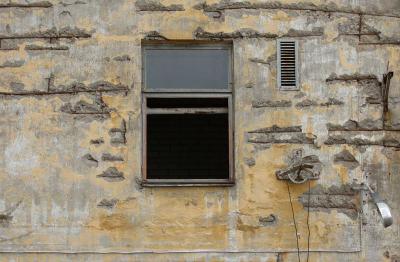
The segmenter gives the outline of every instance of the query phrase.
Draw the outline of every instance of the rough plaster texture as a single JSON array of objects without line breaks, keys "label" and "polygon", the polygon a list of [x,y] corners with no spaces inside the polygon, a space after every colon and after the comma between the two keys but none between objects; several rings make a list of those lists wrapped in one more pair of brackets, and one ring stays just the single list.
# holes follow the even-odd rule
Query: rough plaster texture
[{"label": "rough plaster texture", "polygon": [[[46,1],[0,0],[0,261],[297,261],[296,238],[286,183],[276,179],[275,172],[287,165],[287,156],[301,148],[306,155],[317,155],[322,165],[320,179],[311,182],[310,203],[307,185],[290,185],[299,237],[302,260],[306,260],[307,240],[307,207],[310,206],[310,261],[398,261],[400,256],[400,88],[400,2],[391,0],[328,1],[324,0],[295,1],[289,0],[270,1],[168,0],[158,1],[110,0],[52,0]],[[234,49],[235,163],[236,186],[227,188],[212,187],[190,188],[141,188],[141,39],[151,39],[232,39]],[[301,86],[299,91],[282,92],[276,89],[276,37],[293,37],[299,40]],[[385,229],[381,226],[378,214],[366,194],[355,189],[361,183],[369,183],[388,201],[395,219],[392,227]],[[383,123],[380,83],[388,64],[394,73],[389,94],[389,110]]]}]

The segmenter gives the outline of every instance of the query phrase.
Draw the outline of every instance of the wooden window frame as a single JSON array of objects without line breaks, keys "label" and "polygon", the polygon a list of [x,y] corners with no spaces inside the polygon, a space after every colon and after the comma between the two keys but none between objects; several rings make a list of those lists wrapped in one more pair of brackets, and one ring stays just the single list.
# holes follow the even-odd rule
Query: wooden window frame
[{"label": "wooden window frame", "polygon": [[[233,60],[232,43],[228,41],[207,43],[194,41],[186,42],[156,41],[142,43],[142,102],[141,106],[142,114],[142,162],[142,178],[141,185],[147,187],[183,186],[232,186],[235,184],[234,169],[234,128],[233,91],[232,75],[233,69]],[[228,135],[229,141],[228,145],[229,153],[229,177],[226,179],[147,179],[147,116],[150,114],[217,114],[219,113],[228,113]],[[189,89],[181,90],[146,90],[144,81],[145,77],[144,52],[149,46],[154,47],[167,48],[171,47],[176,48],[217,48],[221,47],[230,49],[231,54],[230,59],[230,83],[228,89],[212,90],[193,90]],[[147,108],[147,98],[226,98],[228,102],[228,108]]]}]

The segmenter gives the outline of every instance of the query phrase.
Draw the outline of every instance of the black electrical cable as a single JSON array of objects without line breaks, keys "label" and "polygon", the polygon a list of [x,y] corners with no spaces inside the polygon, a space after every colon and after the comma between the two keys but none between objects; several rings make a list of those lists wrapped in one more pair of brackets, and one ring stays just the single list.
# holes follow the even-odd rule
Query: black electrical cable
[{"label": "black electrical cable", "polygon": [[296,238],[297,248],[298,261],[301,262],[300,257],[300,252],[298,236],[298,231],[295,218],[293,205],[292,201],[291,196],[289,185],[289,183],[290,182],[286,181],[288,193],[291,207],[292,213],[292,217],[295,229]]},{"label": "black electrical cable", "polygon": [[307,223],[308,233],[307,250],[307,262],[309,261],[310,245],[310,233],[311,235],[310,230],[309,220],[310,212],[310,179],[308,182],[308,199],[307,216]]}]

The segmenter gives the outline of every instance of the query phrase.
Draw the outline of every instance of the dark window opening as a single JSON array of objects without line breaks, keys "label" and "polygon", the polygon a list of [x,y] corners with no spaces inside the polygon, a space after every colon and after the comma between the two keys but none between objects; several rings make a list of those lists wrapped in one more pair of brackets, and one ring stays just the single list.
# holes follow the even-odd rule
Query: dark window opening
[{"label": "dark window opening", "polygon": [[175,114],[173,115],[149,115],[147,121],[147,166],[147,179],[229,179],[229,157],[228,118],[228,114]]}]

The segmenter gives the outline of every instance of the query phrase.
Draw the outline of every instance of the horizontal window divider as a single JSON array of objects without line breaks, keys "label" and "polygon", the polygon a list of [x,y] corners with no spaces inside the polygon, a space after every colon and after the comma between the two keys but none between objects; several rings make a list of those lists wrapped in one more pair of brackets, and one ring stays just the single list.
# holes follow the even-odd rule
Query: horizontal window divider
[{"label": "horizontal window divider", "polygon": [[228,112],[228,108],[225,108],[212,107],[208,108],[156,108],[146,109],[147,114],[227,114]]},{"label": "horizontal window divider", "polygon": [[143,92],[146,93],[232,93],[232,89],[144,89]]},{"label": "horizontal window divider", "polygon": [[155,186],[153,187],[168,186],[221,186],[234,186],[235,183],[233,181],[226,179],[149,179],[142,181],[142,185],[146,187],[150,187]]}]

